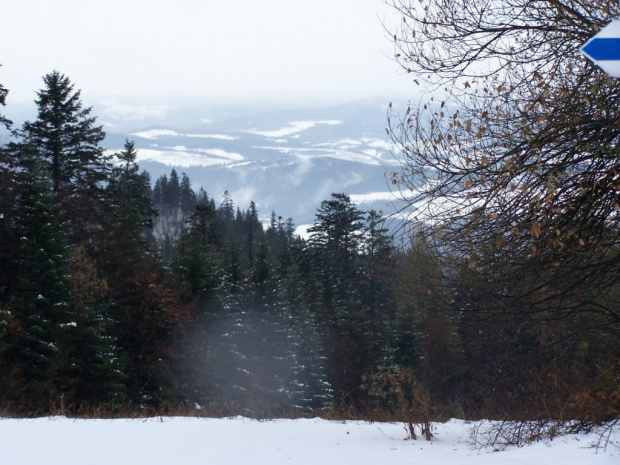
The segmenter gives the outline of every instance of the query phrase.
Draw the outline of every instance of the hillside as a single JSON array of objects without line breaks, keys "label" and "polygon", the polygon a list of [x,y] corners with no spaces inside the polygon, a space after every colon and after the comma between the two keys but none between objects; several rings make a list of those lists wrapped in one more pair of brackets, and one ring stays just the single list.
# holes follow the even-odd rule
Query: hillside
[{"label": "hillside", "polygon": [[[318,109],[277,111],[246,117],[200,118],[197,109],[186,109],[184,118],[175,119],[173,114],[166,122],[166,126],[152,124],[118,131],[121,122],[108,123],[105,145],[111,153],[120,151],[126,138],[135,140],[140,168],[149,171],[153,180],[174,168],[180,173],[184,172],[190,177],[195,188],[204,188],[214,199],[220,199],[224,191],[228,190],[239,205],[245,209],[253,199],[266,220],[272,210],[286,218],[293,217],[298,225],[311,222],[320,203],[333,192],[346,192],[364,209],[391,210],[387,178],[397,165],[394,155],[394,147],[385,133],[387,101],[377,99]],[[187,119],[187,115],[196,115],[192,125]],[[203,114],[212,115],[206,108]]]}]

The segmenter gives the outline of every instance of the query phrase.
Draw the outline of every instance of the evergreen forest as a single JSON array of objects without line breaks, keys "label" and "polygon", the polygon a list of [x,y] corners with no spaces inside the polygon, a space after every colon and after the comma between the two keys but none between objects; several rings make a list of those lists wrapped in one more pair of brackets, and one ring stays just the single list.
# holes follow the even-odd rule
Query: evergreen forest
[{"label": "evergreen forest", "polygon": [[67,77],[55,71],[43,77],[44,87],[37,93],[37,119],[11,131],[13,140],[2,147],[0,286],[0,407],[12,415],[40,415],[56,412],[147,412],[199,410],[260,415],[300,415],[326,411],[339,405],[355,411],[368,394],[361,386],[363,377],[379,365],[413,367],[420,361],[422,313],[416,315],[408,298],[398,291],[401,262],[408,258],[396,249],[379,211],[359,211],[346,194],[336,193],[320,204],[308,241],[295,235],[293,219],[284,219],[273,211],[269,225],[262,224],[254,201],[246,208],[237,207],[228,192],[217,195],[193,189],[189,177],[174,170],[154,181],[137,166],[134,142],[127,140],[123,151],[109,156],[100,145],[105,136],[90,108],[83,108],[80,94]]},{"label": "evergreen forest", "polygon": [[[127,140],[122,151],[110,156],[101,145],[105,135],[69,78],[55,71],[45,76],[36,98],[37,118],[15,129],[5,117],[0,121],[13,136],[0,150],[0,414],[30,416],[53,414],[104,416],[165,414],[244,415],[259,417],[317,415],[422,422],[455,416],[469,418],[583,420],[582,427],[615,418],[620,404],[617,323],[574,312],[567,316],[489,311],[499,308],[488,291],[491,278],[475,279],[479,270],[447,261],[431,227],[417,223],[397,242],[388,232],[382,212],[359,210],[345,193],[334,193],[319,205],[307,240],[296,235],[294,221],[272,212],[269,224],[262,225],[256,205],[237,206],[230,194],[195,190],[188,176],[175,170],[155,180],[137,166],[134,142]],[[0,86],[2,105],[8,91]]]}]

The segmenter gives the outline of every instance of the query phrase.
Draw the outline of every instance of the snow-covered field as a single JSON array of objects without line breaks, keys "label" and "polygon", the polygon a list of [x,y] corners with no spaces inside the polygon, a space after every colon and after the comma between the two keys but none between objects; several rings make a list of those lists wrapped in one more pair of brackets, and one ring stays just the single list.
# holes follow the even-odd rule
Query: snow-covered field
[{"label": "snow-covered field", "polygon": [[170,418],[139,420],[77,420],[56,417],[30,420],[0,419],[0,464],[91,465],[194,465],[298,464],[311,465],[397,465],[404,464],[449,465],[488,464],[533,465],[540,464],[583,465],[590,464],[603,465],[620,463],[620,435],[616,434],[605,450],[595,450],[596,436],[583,436],[558,438],[549,443],[538,443],[524,447],[495,452],[490,448],[476,449],[469,442],[468,425],[458,419],[438,425],[433,442],[406,440],[402,424],[327,421],[318,419],[258,421],[241,418],[222,419]]}]

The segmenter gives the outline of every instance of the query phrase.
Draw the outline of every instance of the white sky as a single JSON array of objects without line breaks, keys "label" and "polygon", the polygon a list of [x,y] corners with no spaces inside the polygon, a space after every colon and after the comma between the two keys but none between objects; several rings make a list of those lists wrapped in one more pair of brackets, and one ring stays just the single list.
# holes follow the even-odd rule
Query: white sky
[{"label": "white sky", "polygon": [[394,24],[399,18],[379,0],[15,0],[3,2],[0,32],[0,82],[10,91],[8,103],[32,101],[36,90],[42,87],[41,76],[55,69],[69,76],[89,102],[114,95],[135,96],[164,101],[167,96],[204,96],[222,103],[242,103],[247,99],[309,102],[315,99],[342,101],[363,97],[402,97],[415,91],[414,86],[389,57],[393,55],[393,47],[381,24],[382,19]]}]

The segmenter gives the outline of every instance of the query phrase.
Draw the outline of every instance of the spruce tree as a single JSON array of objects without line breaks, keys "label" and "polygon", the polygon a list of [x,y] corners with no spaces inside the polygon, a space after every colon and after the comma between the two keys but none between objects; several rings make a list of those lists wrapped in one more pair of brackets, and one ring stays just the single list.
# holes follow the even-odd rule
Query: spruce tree
[{"label": "spruce tree", "polygon": [[138,174],[139,168],[136,162],[137,152],[133,141],[126,140],[123,150],[115,155],[119,163],[112,170],[107,188],[108,209],[113,217],[116,224],[110,225],[119,234],[131,235],[133,240],[143,239],[142,233],[153,228],[153,219],[156,215],[151,197],[149,177],[146,173]]},{"label": "spruce tree", "polygon": [[180,196],[181,190],[178,175],[175,169],[172,169],[168,182],[163,186],[163,200],[165,204],[173,208],[179,206],[180,206]]},{"label": "spruce tree", "polygon": [[223,200],[218,210],[218,215],[225,225],[231,223],[235,218],[234,202],[228,190],[226,190],[223,195]]},{"label": "spruce tree", "polygon": [[191,182],[189,178],[186,173],[183,172],[180,187],[180,195],[181,209],[183,213],[189,214],[197,204],[197,199],[195,191],[192,189]]},{"label": "spruce tree", "polygon": [[286,307],[280,318],[288,321],[291,328],[288,337],[294,348],[294,359],[291,365],[290,384],[290,397],[292,404],[303,410],[312,412],[327,407],[333,399],[333,390],[327,378],[326,361],[324,354],[324,345],[316,313],[312,311],[313,297],[309,289],[309,277],[307,273],[303,273],[298,264],[301,260],[302,247],[300,247],[299,238],[295,238],[292,233],[294,229],[290,220],[285,231],[280,216],[270,229],[276,232],[280,249],[273,264],[279,302]]},{"label": "spruce tree", "polygon": [[320,321],[322,326],[328,362],[329,381],[338,395],[347,393],[357,386],[363,374],[371,368],[372,362],[365,348],[368,341],[367,319],[362,306],[359,290],[359,276],[362,222],[363,216],[346,194],[332,194],[332,198],[322,202],[316,216],[315,224],[308,231],[312,234],[308,243],[311,262],[322,295],[321,316]]},{"label": "spruce tree", "polygon": [[[15,200],[16,180],[15,182],[16,170],[14,158],[6,148],[0,146],[0,235],[3,239],[0,243],[0,312],[2,312],[2,304],[7,297],[7,292],[17,273],[11,267],[12,260],[11,258],[16,246],[14,230],[11,220],[11,213]],[[6,97],[9,91],[0,84],[0,107],[6,106]],[[12,123],[0,113],[0,130],[4,127],[9,130]]]},{"label": "spruce tree", "polygon": [[3,375],[3,394],[16,401],[17,405],[35,412],[43,412],[60,399],[56,377],[61,357],[60,341],[63,328],[71,322],[71,299],[69,283],[66,278],[66,250],[65,235],[54,202],[54,198],[45,168],[37,153],[23,146],[18,153],[20,168],[17,181],[21,187],[16,199],[14,214],[16,233],[19,240],[14,258],[17,281],[9,306],[9,328],[5,337],[5,350],[2,357],[2,364],[5,368]]},{"label": "spruce tree", "polygon": [[219,225],[217,221],[217,214],[210,204],[199,203],[195,208],[186,228],[181,236],[174,261],[174,268],[180,281],[188,286],[193,296],[203,296],[210,293],[217,287],[222,274],[220,259],[217,249],[220,239]]},{"label": "spruce tree", "polygon": [[26,122],[18,133],[25,143],[33,147],[44,160],[51,179],[57,205],[61,208],[65,218],[71,221],[71,227],[75,240],[80,241],[86,240],[99,218],[101,208],[100,197],[101,183],[106,180],[108,161],[100,144],[105,136],[101,126],[96,126],[96,118],[91,115],[92,108],[83,108],[79,89],[74,91],[74,86],[67,77],[55,71],[43,77],[45,87],[37,93],[38,97],[35,102],[38,110],[37,119],[33,122]]},{"label": "spruce tree", "polygon": [[14,262],[12,258],[17,248],[17,238],[13,220],[12,218],[15,201],[17,185],[16,179],[17,169],[14,158],[9,150],[4,149],[0,146],[0,236],[2,239],[0,242],[0,307],[7,298],[8,292],[15,280],[17,273],[13,268]]},{"label": "spruce tree", "polygon": [[110,315],[109,287],[107,281],[99,277],[96,262],[88,256],[85,247],[79,245],[69,253],[70,267],[69,277],[73,301],[72,321],[64,327],[62,338],[62,365],[57,375],[65,398],[65,402],[77,409],[91,407],[112,407],[114,403],[120,404],[124,399],[125,389],[122,368],[119,362],[119,350],[116,339],[113,335],[115,322]]},{"label": "spruce tree", "polygon": [[171,365],[171,347],[174,343],[175,335],[180,331],[187,319],[180,297],[164,281],[159,263],[146,233],[151,229],[156,212],[153,206],[147,177],[140,173],[136,161],[137,154],[133,142],[126,141],[123,151],[116,155],[119,163],[112,171],[107,191],[105,253],[101,258],[101,263],[107,275],[113,301],[109,312],[113,320],[114,336],[118,341],[119,356],[126,379],[128,396],[132,402],[155,406],[164,400],[170,401],[176,396]]},{"label": "spruce tree", "polygon": [[245,215],[245,219],[247,223],[247,230],[248,258],[249,268],[252,269],[253,265],[254,256],[256,252],[256,245],[261,243],[261,239],[263,235],[262,225],[259,223],[258,214],[255,202],[251,200],[250,207]]},{"label": "spruce tree", "polygon": [[323,259],[327,259],[327,263],[345,274],[354,273],[355,259],[359,248],[362,226],[363,215],[352,203],[349,196],[339,193],[333,193],[331,199],[323,201],[316,215],[315,224],[307,230],[312,234],[309,242],[312,247],[319,251]]},{"label": "spruce tree", "polygon": [[386,269],[390,264],[390,259],[394,251],[392,245],[392,238],[388,235],[388,231],[385,225],[385,220],[376,210],[371,210],[367,213],[365,230],[363,238],[363,249],[366,265],[365,275],[368,281],[367,298],[366,304],[369,306],[370,314],[373,318],[377,316],[377,307],[381,305],[382,301],[378,298],[382,291],[383,279],[386,275]]},{"label": "spruce tree", "polygon": [[380,213],[371,209],[366,215],[360,258],[362,266],[358,287],[361,299],[367,342],[365,349],[372,358],[378,363],[386,363],[389,357],[390,333],[396,314],[395,290],[397,286],[396,279],[396,251],[392,244],[393,240],[385,226],[385,220]]}]

